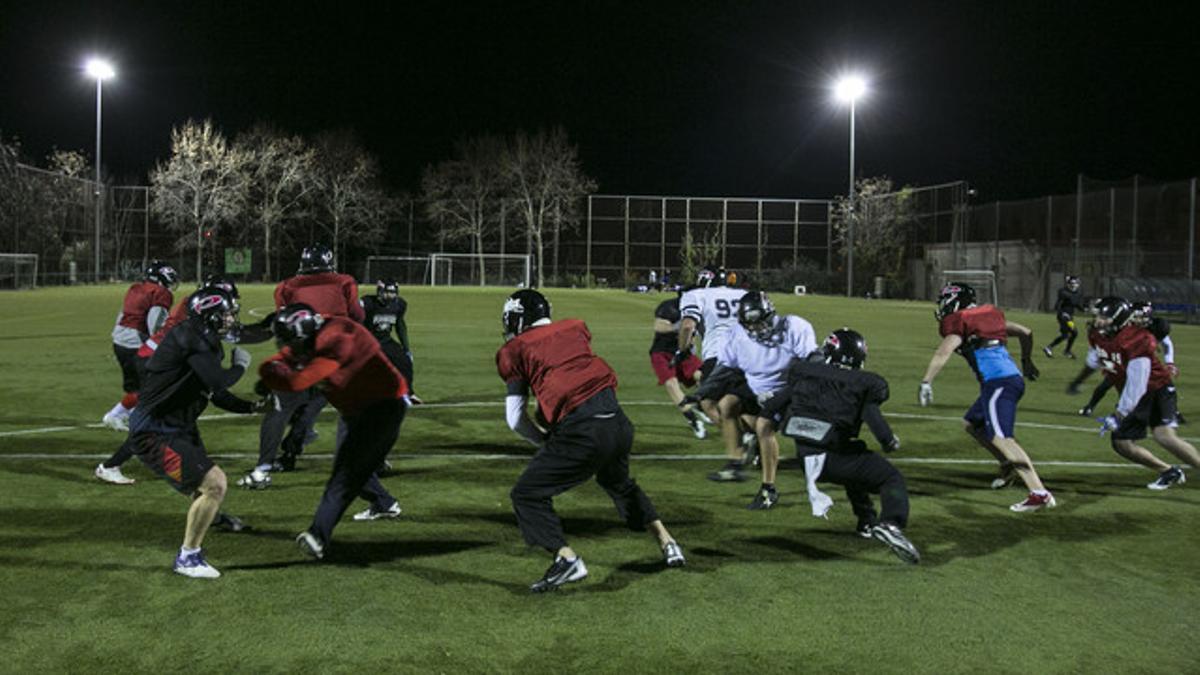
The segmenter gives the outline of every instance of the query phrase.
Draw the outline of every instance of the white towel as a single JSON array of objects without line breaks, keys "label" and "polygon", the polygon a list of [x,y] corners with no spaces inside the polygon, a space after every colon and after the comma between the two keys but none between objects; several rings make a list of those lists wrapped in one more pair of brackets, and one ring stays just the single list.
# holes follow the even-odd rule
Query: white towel
[{"label": "white towel", "polygon": [[818,489],[816,483],[822,472],[826,457],[825,453],[814,455],[809,455],[804,458],[806,478],[806,486],[813,516],[827,518],[827,513],[834,503],[832,498]]}]

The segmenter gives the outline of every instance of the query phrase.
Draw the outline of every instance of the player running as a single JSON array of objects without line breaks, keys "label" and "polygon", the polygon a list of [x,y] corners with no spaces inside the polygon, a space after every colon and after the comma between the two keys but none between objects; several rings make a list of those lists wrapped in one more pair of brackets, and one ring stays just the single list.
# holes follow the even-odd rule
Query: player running
[{"label": "player running", "polygon": [[[552,322],[550,302],[537,290],[522,289],[507,297],[502,315],[505,343],[496,353],[497,371],[507,387],[506,420],[512,430],[539,448],[510,492],[519,528],[528,545],[542,547],[556,556],[542,578],[530,586],[532,592],[545,592],[588,576],[584,562],[567,543],[561,521],[553,510],[553,497],[594,477],[613,501],[621,518],[632,531],[647,530],[658,542],[667,567],[684,566],[684,553],[660,520],[652,501],[629,475],[629,457],[635,429],[616,400],[617,377],[611,368],[590,350],[591,335],[583,321],[572,319]],[[531,389],[548,431],[542,431],[527,417],[526,404]]]},{"label": "player running", "polygon": [[1134,321],[1135,311],[1130,303],[1120,297],[1104,297],[1096,306],[1095,330],[1090,333],[1089,365],[1103,370],[1122,391],[1114,413],[1100,419],[1102,436],[1112,430],[1112,447],[1116,452],[1129,460],[1160,472],[1158,478],[1146,486],[1154,490],[1165,490],[1174,485],[1185,483],[1182,467],[1168,465],[1136,443],[1145,436],[1148,428],[1159,444],[1181,460],[1200,469],[1200,456],[1195,447],[1176,435],[1176,391],[1171,381],[1171,373],[1157,357],[1155,337],[1148,329]]},{"label": "player running", "polygon": [[[363,324],[369,329],[379,342],[384,353],[405,378],[409,386],[409,401],[419,404],[421,400],[413,393],[413,361],[405,317],[408,303],[399,295],[399,284],[393,279],[387,278],[376,281],[376,295],[364,296],[360,301],[364,311]],[[392,338],[393,331],[397,339]]]},{"label": "player running", "polygon": [[112,333],[113,350],[122,371],[124,397],[101,418],[104,425],[117,431],[127,431],[129,417],[138,400],[138,392],[141,383],[140,366],[137,356],[138,350],[149,336],[156,332],[166,318],[173,301],[172,289],[178,284],[178,274],[174,268],[158,260],[154,260],[147,266],[142,280],[131,285],[125,295],[121,311],[117,316]]},{"label": "player running", "polygon": [[[856,532],[864,538],[874,538],[884,543],[904,562],[914,564],[920,561],[920,553],[902,532],[908,523],[909,501],[904,477],[887,459],[866,449],[866,443],[858,439],[864,420],[885,452],[899,450],[900,442],[883,416],[880,407],[889,397],[888,383],[879,375],[861,370],[867,356],[867,344],[860,333],[843,327],[829,335],[821,347],[819,360],[795,360],[788,370],[787,385],[764,403],[759,419],[772,426],[782,425],[785,435],[794,439],[798,456],[805,458],[807,479],[812,486],[818,479],[843,485],[857,520]],[[879,493],[882,505],[882,515],[876,513],[870,493]]]},{"label": "player running", "polygon": [[1072,348],[1078,334],[1074,321],[1074,316],[1077,311],[1083,311],[1086,305],[1080,289],[1081,285],[1079,277],[1067,274],[1063,287],[1059,289],[1054,309],[1059,326],[1059,334],[1050,344],[1043,348],[1043,352],[1047,358],[1053,358],[1053,348],[1065,340],[1064,356],[1070,359],[1075,359]]},{"label": "player running", "polygon": [[[685,397],[683,387],[695,387],[702,364],[701,360],[689,352],[679,363],[672,360],[678,347],[681,316],[679,296],[660,302],[654,313],[654,336],[649,352],[651,365],[657,377],[659,385],[664,387],[673,404],[678,406]],[[712,420],[699,410],[683,410],[682,414],[696,438],[703,439],[707,436],[706,424],[711,424]]]},{"label": "player running", "polygon": [[[1025,384],[1022,373],[1031,380],[1037,379],[1038,371],[1032,362],[1032,332],[1024,326],[1007,320],[1000,309],[990,304],[977,305],[974,289],[966,284],[952,282],[941,290],[935,315],[943,339],[931,359],[918,390],[918,403],[926,407],[933,402],[932,382],[954,352],[960,353],[971,367],[980,383],[980,395],[964,416],[964,429],[1000,462],[1000,476],[991,482],[994,489],[1003,488],[1019,475],[1029,491],[1027,499],[1009,507],[1016,512],[1027,512],[1057,506],[1054,497],[1044,486],[1029,457],[1013,436],[1017,404],[1024,393]],[[1016,336],[1020,341],[1022,370],[1018,369],[1005,346],[1008,336]]]},{"label": "player running", "polygon": [[274,325],[275,336],[282,349],[260,366],[259,373],[264,383],[273,390],[284,392],[300,392],[319,386],[328,400],[341,414],[332,471],[310,526],[296,537],[302,550],[316,559],[324,558],[335,527],[353,500],[360,496],[370,503],[368,510],[355,516],[356,521],[397,517],[401,508],[379,481],[376,472],[396,441],[407,409],[402,398],[408,393],[407,382],[386,357],[374,336],[357,321],[344,317],[324,317],[311,306],[298,303],[288,305],[278,312]]}]

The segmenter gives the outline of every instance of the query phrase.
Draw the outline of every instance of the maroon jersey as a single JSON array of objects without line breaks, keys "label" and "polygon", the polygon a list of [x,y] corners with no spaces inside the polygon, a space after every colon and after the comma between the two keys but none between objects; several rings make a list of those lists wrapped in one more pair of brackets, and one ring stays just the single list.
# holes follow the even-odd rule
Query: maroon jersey
[{"label": "maroon jersey", "polygon": [[1170,384],[1171,378],[1170,373],[1157,357],[1157,341],[1147,328],[1130,324],[1124,327],[1113,336],[1107,336],[1095,330],[1089,332],[1089,342],[1095,350],[1105,374],[1117,385],[1122,387],[1125,383],[1127,366],[1133,359],[1145,357],[1150,359],[1151,369],[1146,391],[1154,391]]},{"label": "maroon jersey", "polygon": [[149,338],[145,342],[138,350],[138,356],[141,358],[150,358],[169,330],[179,323],[188,318],[187,303],[186,298],[175,305],[161,327]]},{"label": "maroon jersey", "polygon": [[301,391],[318,385],[330,403],[344,415],[354,416],[375,401],[400,398],[408,394],[407,382],[383,352],[377,339],[363,325],[344,317],[330,317],[317,334],[312,351],[300,358],[287,347],[260,365],[260,375],[265,384],[274,389],[286,391]]},{"label": "maroon jersey", "polygon": [[952,334],[958,335],[968,342],[973,338],[985,341],[999,340],[1002,345],[1007,339],[1005,316],[1001,310],[990,304],[986,304],[955,312],[943,318],[940,324],[940,333],[943,338]]},{"label": "maroon jersey", "polygon": [[126,347],[136,349],[151,332],[147,321],[150,310],[155,307],[169,308],[173,300],[173,295],[169,289],[153,281],[140,281],[130,286],[124,298],[122,310],[118,315],[112,334],[114,343]]},{"label": "maroon jersey", "polygon": [[525,382],[532,388],[542,414],[550,425],[556,424],[576,408],[601,390],[617,387],[616,375],[606,362],[593,353],[590,346],[591,335],[583,321],[575,319],[566,319],[530,329],[504,344],[497,353],[496,359],[499,376],[507,383]]},{"label": "maroon jersey", "polygon": [[275,292],[275,301],[278,309],[293,303],[303,303],[312,307],[320,314],[325,317],[339,316],[348,317],[361,322],[365,315],[359,301],[356,281],[349,275],[332,272],[323,272],[312,274],[300,274],[285,280],[278,285]]}]

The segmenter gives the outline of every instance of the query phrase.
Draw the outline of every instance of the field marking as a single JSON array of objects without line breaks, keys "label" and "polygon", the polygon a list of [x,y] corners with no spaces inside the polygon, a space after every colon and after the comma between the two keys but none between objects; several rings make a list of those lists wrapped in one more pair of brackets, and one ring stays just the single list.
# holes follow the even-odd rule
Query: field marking
[{"label": "field marking", "polygon": [[[106,428],[102,422],[71,426],[57,426],[7,431],[0,431],[0,438],[70,431],[92,428]],[[503,407],[504,401],[467,401],[444,403],[426,403],[410,408],[410,410],[452,408],[468,408]],[[1028,422],[1017,422],[1015,426],[1040,429],[1089,433],[1099,436],[1098,426],[1078,426]],[[930,415],[926,414],[889,412],[885,416],[890,418],[935,421],[961,421],[961,416]],[[200,421],[210,421],[252,417],[253,414],[218,413],[199,417]],[[656,401],[622,401],[621,406],[670,406],[670,402]],[[1200,442],[1200,437],[1179,436],[1184,440],[1191,442]],[[334,410],[328,405],[321,413],[327,413]]]}]

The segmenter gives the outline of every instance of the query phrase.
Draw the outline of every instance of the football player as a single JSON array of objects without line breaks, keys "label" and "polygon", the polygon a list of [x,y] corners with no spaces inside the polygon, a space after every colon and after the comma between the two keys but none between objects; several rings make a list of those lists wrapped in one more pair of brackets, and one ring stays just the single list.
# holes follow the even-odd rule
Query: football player
[{"label": "football player", "polygon": [[[725,278],[714,269],[706,267],[699,272],[695,286],[683,293],[680,299],[681,319],[677,346],[670,365],[682,364],[692,352],[694,338],[700,335],[702,343],[702,365],[699,372],[706,380],[716,367],[719,354],[737,322],[738,305],[746,290],[726,287]],[[718,406],[719,395],[715,398],[701,398],[700,405],[703,412],[711,419],[719,423],[727,455],[726,467],[709,475],[710,479],[723,482],[744,480],[741,470],[748,445],[753,438],[752,425],[740,425],[739,419],[722,416]]]},{"label": "football player", "polygon": [[[376,294],[365,296],[361,299],[364,315],[363,323],[377,339],[386,356],[401,373],[409,384],[409,400],[413,403],[420,404],[420,400],[413,391],[413,361],[405,317],[408,303],[399,295],[399,284],[393,279],[381,279],[376,282]],[[392,338],[393,331],[398,341]]]},{"label": "football player", "polygon": [[1065,340],[1064,356],[1071,359],[1075,358],[1072,348],[1078,334],[1074,321],[1075,312],[1084,310],[1086,305],[1080,289],[1081,285],[1079,277],[1067,274],[1063,287],[1059,289],[1057,298],[1054,308],[1059,327],[1059,334],[1050,344],[1043,348],[1043,352],[1047,358],[1053,358],[1053,348]]},{"label": "football player", "polygon": [[178,274],[174,268],[158,260],[153,260],[147,267],[142,280],[131,285],[124,296],[122,310],[118,313],[112,333],[113,351],[122,370],[124,397],[101,418],[104,425],[114,430],[128,431],[128,417],[137,403],[141,377],[137,355],[138,350],[149,336],[156,332],[166,318],[173,301],[172,289],[178,284]]},{"label": "football player", "polygon": [[[692,387],[696,385],[702,363],[698,357],[689,353],[679,362],[672,361],[678,345],[681,315],[679,296],[660,302],[654,313],[654,337],[649,351],[651,366],[657,377],[659,385],[664,387],[673,404],[679,405],[684,398],[683,386]],[[682,414],[697,439],[704,439],[707,434],[705,425],[713,423],[703,412],[696,410],[683,410]]]},{"label": "football player", "polygon": [[[667,567],[684,566],[684,553],[659,518],[652,501],[629,475],[629,457],[635,430],[616,399],[617,378],[613,370],[590,350],[591,334],[582,320],[568,319],[552,323],[550,302],[537,290],[523,289],[507,297],[502,315],[505,342],[496,353],[497,372],[506,385],[506,421],[513,431],[539,448],[510,492],[520,531],[528,545],[541,547],[554,554],[554,560],[541,579],[531,585],[532,592],[544,592],[587,577],[586,565],[566,541],[561,521],[553,510],[553,497],[595,476],[597,483],[609,494],[626,525],[633,531],[645,530],[657,539]],[[525,411],[530,390],[538,401],[539,417],[546,422],[546,432],[533,423]]]},{"label": "football player", "polygon": [[[722,419],[734,419],[744,414],[754,417],[754,431],[761,456],[762,485],[748,509],[770,509],[778,500],[775,478],[778,463],[779,449],[774,427],[769,420],[758,417],[761,403],[786,386],[788,367],[792,360],[805,358],[817,349],[814,331],[809,321],[794,315],[778,315],[773,304],[765,292],[749,291],[741,298],[737,311],[738,322],[721,348],[713,373],[686,402],[716,398]],[[721,471],[740,476],[742,464],[731,459]],[[719,472],[709,477],[715,480],[724,480]]]},{"label": "football player", "polygon": [[[1173,380],[1178,374],[1178,369],[1175,363],[1175,355],[1174,344],[1170,337],[1170,322],[1163,317],[1154,316],[1152,303],[1148,301],[1139,301],[1131,304],[1133,311],[1130,321],[1147,329],[1154,336],[1162,350],[1162,362]],[[1090,399],[1079,412],[1080,416],[1090,417],[1094,409],[1113,385],[1111,378],[1105,377],[1094,390]],[[1078,393],[1078,386],[1096,370],[1086,363],[1080,373],[1068,387],[1068,394]],[[1181,414],[1177,411],[1176,416],[1179,423],[1186,423]],[[1091,338],[1089,330],[1089,343]]]},{"label": "football player", "polygon": [[1150,431],[1156,442],[1180,459],[1195,468],[1200,468],[1200,455],[1191,444],[1176,435],[1176,392],[1171,380],[1172,374],[1156,355],[1157,341],[1148,329],[1135,320],[1135,308],[1122,297],[1103,297],[1096,306],[1095,330],[1090,333],[1089,365],[1094,368],[1101,368],[1122,390],[1115,412],[1101,419],[1101,435],[1112,431],[1112,448],[1125,458],[1159,472],[1158,478],[1146,486],[1152,490],[1163,490],[1186,481],[1181,467],[1168,465],[1136,443]]},{"label": "football player", "polygon": [[194,578],[217,578],[220,573],[207,562],[201,547],[206,532],[217,516],[226,491],[226,475],[210,459],[195,422],[211,400],[217,406],[234,413],[250,413],[262,408],[263,402],[253,403],[231,394],[228,389],[239,380],[250,364],[250,354],[239,347],[232,348],[232,367],[222,368],[223,351],[221,341],[237,325],[237,307],[230,295],[219,289],[200,289],[188,299],[189,318],[167,333],[146,365],[146,375],[137,406],[131,415],[129,441],[140,460],[175,489],[191,498],[183,542],[173,566],[175,573]]},{"label": "football player", "polygon": [[[1013,436],[1017,404],[1023,395],[1025,386],[1022,374],[1033,381],[1039,374],[1032,361],[1032,332],[1024,326],[1007,320],[1000,309],[990,304],[977,305],[974,289],[966,284],[953,282],[942,288],[935,313],[942,340],[931,359],[918,390],[918,403],[926,407],[933,402],[932,381],[956,351],[966,359],[980,383],[980,395],[964,416],[964,429],[1000,462],[1000,474],[992,483],[993,488],[1000,489],[1019,476],[1030,491],[1026,499],[1009,507],[1016,512],[1028,512],[1056,506],[1055,498],[1044,486],[1029,457]],[[1018,369],[1005,346],[1009,336],[1016,336],[1020,343],[1022,368]]]},{"label": "football player", "polygon": [[316,559],[324,559],[335,527],[353,500],[360,495],[371,504],[366,511],[355,516],[356,521],[398,517],[400,506],[377,479],[376,471],[396,442],[406,409],[402,399],[408,393],[407,382],[382,352],[378,342],[360,322],[343,316],[324,317],[311,306],[295,302],[278,311],[273,328],[281,351],[260,365],[259,374],[264,384],[272,390],[284,392],[301,392],[320,385],[328,400],[340,413],[338,439],[331,473],[310,527],[297,536],[297,543],[304,552]]},{"label": "football player", "polygon": [[[865,443],[858,438],[864,420],[886,453],[899,449],[901,443],[884,418],[880,406],[890,397],[887,382],[879,375],[861,370],[867,356],[867,345],[862,335],[848,328],[842,328],[827,336],[816,359],[793,361],[788,371],[787,384],[764,403],[759,417],[772,426],[782,425],[785,435],[794,439],[798,456],[805,458],[807,479],[811,485],[820,480],[843,485],[857,520],[856,532],[864,538],[874,538],[886,544],[903,562],[918,563],[921,555],[903,533],[909,514],[909,500],[904,477],[887,459],[868,450]],[[882,504],[882,515],[876,513],[870,493],[879,493]]]},{"label": "football player", "polygon": [[[295,392],[276,392],[276,406],[264,416],[260,432],[258,462],[254,469],[238,481],[238,485],[250,489],[264,489],[270,485],[270,473],[274,470],[291,471],[306,442],[315,436],[315,422],[326,401],[321,392],[316,390],[303,390]],[[365,314],[358,298],[357,284],[352,276],[336,272],[332,251],[324,244],[316,243],[303,248],[297,274],[279,283],[276,287],[274,297],[277,310],[291,304],[300,303],[309,305],[324,317],[346,317],[361,323]],[[292,429],[285,435],[285,430],[290,423]],[[275,460],[280,447],[283,451]]]}]

